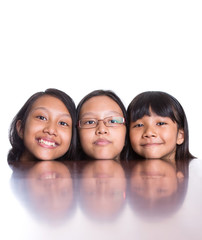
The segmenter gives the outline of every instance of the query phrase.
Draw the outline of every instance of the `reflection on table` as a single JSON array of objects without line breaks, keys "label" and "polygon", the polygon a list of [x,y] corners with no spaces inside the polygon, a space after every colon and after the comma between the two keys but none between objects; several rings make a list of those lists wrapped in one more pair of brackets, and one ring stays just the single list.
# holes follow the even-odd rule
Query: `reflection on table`
[{"label": "reflection on table", "polygon": [[[12,174],[8,179],[13,196],[8,197],[14,207],[16,204],[16,212],[21,207],[26,213],[23,218],[30,227],[18,233],[19,239],[27,239],[33,225],[35,230],[33,235],[33,239],[43,239],[45,233],[50,239],[57,239],[58,234],[62,234],[60,238],[65,239],[69,235],[73,239],[110,239],[114,238],[123,239],[134,239],[134,235],[139,239],[153,239],[152,235],[156,239],[201,239],[202,235],[200,232],[202,208],[202,190],[201,186],[202,180],[202,173],[194,174],[196,167],[184,166],[180,169],[176,169],[176,166],[167,161],[156,159],[125,162],[125,161],[118,162],[113,160],[101,160],[72,162],[45,161],[21,163],[16,163],[10,166],[12,169]],[[15,221],[16,227],[20,227],[22,223]],[[19,218],[13,213],[12,221]],[[197,165],[201,166],[200,160]]]}]

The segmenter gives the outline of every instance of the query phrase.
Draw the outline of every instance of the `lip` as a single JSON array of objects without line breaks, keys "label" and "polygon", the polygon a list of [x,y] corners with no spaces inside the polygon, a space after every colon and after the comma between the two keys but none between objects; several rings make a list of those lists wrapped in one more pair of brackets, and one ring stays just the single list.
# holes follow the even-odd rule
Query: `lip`
[{"label": "lip", "polygon": [[52,139],[46,138],[45,138],[41,137],[43,138],[38,138],[36,139],[38,143],[41,147],[52,149],[57,147],[58,145],[58,143]]},{"label": "lip", "polygon": [[111,143],[112,142],[106,139],[100,138],[101,139],[97,139],[94,143],[96,145],[101,146],[105,146]]},{"label": "lip", "polygon": [[144,171],[140,172],[140,175],[144,178],[161,178],[165,176],[163,173],[156,171]]},{"label": "lip", "polygon": [[146,144],[141,144],[142,147],[149,147],[158,146],[162,144],[163,143],[144,143]]},{"label": "lip", "polygon": [[55,179],[59,177],[58,173],[50,171],[46,172],[45,172],[41,174],[38,178],[38,179],[43,180]]},{"label": "lip", "polygon": [[100,179],[105,178],[109,178],[113,177],[109,174],[105,173],[98,173],[94,175],[94,177]]}]

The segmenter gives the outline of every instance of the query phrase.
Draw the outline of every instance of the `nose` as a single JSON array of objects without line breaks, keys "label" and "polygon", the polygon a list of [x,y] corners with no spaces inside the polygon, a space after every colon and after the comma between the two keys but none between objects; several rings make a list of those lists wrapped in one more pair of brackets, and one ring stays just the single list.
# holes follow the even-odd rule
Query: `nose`
[{"label": "nose", "polygon": [[96,129],[96,133],[97,135],[106,134],[108,133],[108,127],[106,127],[103,121],[99,121],[97,126]]},{"label": "nose", "polygon": [[156,137],[157,135],[157,134],[154,127],[150,126],[148,126],[145,130],[143,134],[143,137],[146,138]]},{"label": "nose", "polygon": [[44,128],[43,132],[49,134],[49,135],[53,135],[57,136],[57,130],[55,124],[51,122],[49,122],[49,124],[48,122]]}]

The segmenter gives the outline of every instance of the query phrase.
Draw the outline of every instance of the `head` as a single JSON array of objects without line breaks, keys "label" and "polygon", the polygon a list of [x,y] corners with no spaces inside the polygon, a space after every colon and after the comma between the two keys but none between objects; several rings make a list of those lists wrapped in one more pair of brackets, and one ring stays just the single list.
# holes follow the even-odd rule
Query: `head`
[{"label": "head", "polygon": [[[181,206],[184,200],[186,193],[187,189],[188,177],[186,173],[184,173],[182,169],[177,169],[175,165],[171,162],[159,159],[140,159],[142,160],[131,161],[130,170],[130,175],[129,179],[128,192],[129,202],[132,208],[138,213],[145,217],[151,217],[152,221],[156,218],[162,217],[171,214],[175,213]],[[186,166],[188,169],[188,164]]]},{"label": "head", "polygon": [[72,215],[75,211],[76,204],[75,189],[74,181],[72,176],[73,162],[51,161],[18,162],[14,162],[15,166],[13,169],[11,180],[11,186],[13,191],[15,195],[29,212],[40,221],[44,221],[52,226],[54,224],[59,224],[67,220],[67,219],[71,219]]},{"label": "head", "polygon": [[[57,154],[56,160],[62,158],[66,159],[70,159],[74,158],[75,153],[76,137],[76,127],[75,129],[76,114],[75,103],[67,94],[62,91],[55,89],[48,89],[43,92],[38,92],[34,94],[30,97],[19,111],[13,120],[10,127],[9,137],[12,148],[9,152],[8,157],[8,161],[14,161],[19,160],[22,156],[27,150],[26,142],[25,141],[27,138],[27,132],[32,129],[32,125],[30,126],[28,125],[32,123],[31,119],[35,119],[39,120],[39,124],[44,124],[46,119],[46,115],[44,118],[44,112],[51,110],[50,116],[49,114],[48,117],[56,119],[54,114],[54,110],[58,111],[58,120],[61,127],[66,127],[65,124],[69,127],[68,131],[64,130],[63,131],[63,135],[67,138],[70,135],[71,139],[70,139],[69,143],[65,143],[66,145],[64,149],[63,154]],[[39,144],[42,145],[53,144],[51,141],[51,137],[45,137],[49,134],[47,129],[43,129],[43,137],[46,139],[39,139]],[[41,115],[41,112],[37,113],[38,109],[43,112]],[[69,135],[65,136],[65,131]],[[32,150],[28,150],[32,155]],[[61,110],[62,112],[61,116],[59,115]],[[37,114],[37,116],[32,116],[33,114]],[[47,160],[42,158],[39,160]],[[62,117],[60,120],[59,121],[59,117]],[[35,106],[37,110],[35,112]],[[65,113],[63,117],[63,115],[63,111]],[[58,108],[56,107],[58,103]],[[50,109],[45,109],[50,107]],[[37,160],[39,158],[36,156]],[[43,104],[45,104],[46,108]],[[67,125],[66,123],[67,119]]]},{"label": "head", "polygon": [[126,112],[124,105],[120,99],[114,92],[107,90],[97,90],[90,93],[83,98],[80,102],[77,107],[78,134],[79,143],[78,150],[80,159],[84,159],[88,158],[95,159],[122,159],[126,158],[127,142],[127,136],[126,129],[127,125]]},{"label": "head", "polygon": [[[176,162],[182,159],[187,160],[193,158],[189,151],[189,136],[187,119],[184,111],[179,101],[172,96],[167,93],[158,91],[147,91],[149,92],[144,92],[136,96],[131,102],[128,107],[127,112],[128,119],[130,127],[129,129],[131,130],[133,124],[140,119],[142,119],[146,116],[159,116],[163,118],[169,118],[176,127],[177,134],[179,133],[182,138],[181,141],[176,140],[175,158]],[[137,155],[139,154],[134,154]],[[135,156],[138,157],[140,156]]]},{"label": "head", "polygon": [[87,213],[90,217],[101,220],[112,220],[118,216],[125,205],[126,195],[125,193],[127,184],[124,170],[120,163],[116,161],[112,160],[94,160],[86,163],[82,170],[81,175],[79,187],[79,198],[81,207],[83,211]]}]

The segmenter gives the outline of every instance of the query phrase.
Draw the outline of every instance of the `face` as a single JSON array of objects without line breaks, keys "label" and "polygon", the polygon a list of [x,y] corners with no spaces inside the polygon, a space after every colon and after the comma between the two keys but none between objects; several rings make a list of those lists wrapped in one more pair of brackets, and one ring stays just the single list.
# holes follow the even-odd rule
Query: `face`
[{"label": "face", "polygon": [[[118,125],[120,126],[110,127],[105,126],[104,121],[99,121],[97,126],[94,128],[83,129],[85,128],[79,128],[79,133],[81,145],[83,150],[90,158],[97,159],[119,159],[120,154],[125,144],[126,126],[123,124]],[[123,117],[123,113],[121,109],[117,103],[109,97],[105,96],[96,96],[86,101],[81,108],[79,118],[82,119],[86,118],[90,119],[91,118],[101,120],[107,117],[115,116],[119,116]]]},{"label": "face", "polygon": [[149,160],[141,161],[136,164],[135,165],[132,170],[130,182],[131,182],[131,192],[134,192],[140,196],[153,200],[158,200],[156,199],[167,197],[171,195],[177,191],[178,181],[183,180],[183,175],[181,171],[176,173],[175,164],[163,160],[157,159],[151,159]]},{"label": "face", "polygon": [[22,130],[20,130],[21,125],[21,121],[18,121],[17,128],[19,136],[24,140],[25,150],[20,160],[24,161],[37,159],[44,160],[51,160],[56,159],[63,156],[68,150],[70,145],[72,134],[72,120],[70,114],[68,110],[61,100],[51,96],[46,95],[39,98],[35,101],[30,111],[26,121],[25,128]]},{"label": "face", "polygon": [[98,160],[94,161],[90,161],[85,167],[82,172],[82,176],[80,186],[80,194],[82,198],[82,204],[86,211],[91,214],[98,217],[108,217],[113,216],[119,212],[125,202],[126,182],[125,174],[123,169],[121,165],[117,162],[113,160]]},{"label": "face", "polygon": [[74,198],[73,195],[73,184],[70,172],[67,166],[61,162],[57,161],[39,161],[27,172],[25,182],[27,187],[26,191],[29,197],[29,202],[34,210],[36,214],[36,211],[40,215],[44,215],[48,218],[54,218],[61,217],[66,214],[68,210],[70,210]]},{"label": "face", "polygon": [[176,146],[178,144],[182,144],[184,140],[184,130],[178,130],[177,123],[173,122],[169,117],[163,117],[159,116],[152,112],[150,116],[146,116],[146,115],[142,118],[134,122],[131,122],[130,126],[130,130],[129,134],[132,147],[135,152],[139,155],[145,158],[151,159],[152,158],[158,158],[170,160],[175,160]]}]

